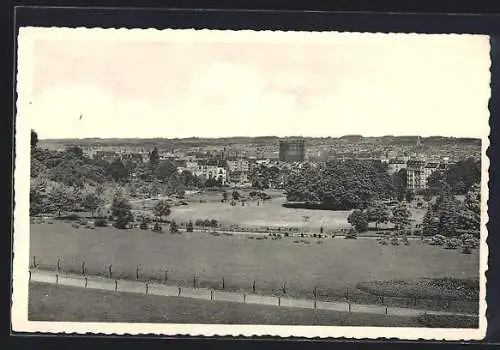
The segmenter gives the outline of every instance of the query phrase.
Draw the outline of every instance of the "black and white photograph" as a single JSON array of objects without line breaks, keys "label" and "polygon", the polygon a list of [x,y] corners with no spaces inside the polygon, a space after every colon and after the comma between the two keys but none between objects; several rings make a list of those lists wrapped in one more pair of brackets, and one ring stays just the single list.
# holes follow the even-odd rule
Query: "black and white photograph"
[{"label": "black and white photograph", "polygon": [[487,217],[490,74],[490,41],[486,35],[383,34],[379,33],[113,29],[20,27],[18,40],[13,290],[12,323],[16,331],[57,333],[64,332],[118,334],[282,336],[469,340],[483,338],[486,328]]}]

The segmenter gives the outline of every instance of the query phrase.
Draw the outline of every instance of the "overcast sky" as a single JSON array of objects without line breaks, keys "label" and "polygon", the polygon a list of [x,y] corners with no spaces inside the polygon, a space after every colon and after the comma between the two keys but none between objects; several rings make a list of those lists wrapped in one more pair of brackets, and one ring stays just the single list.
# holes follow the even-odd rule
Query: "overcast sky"
[{"label": "overcast sky", "polygon": [[339,136],[347,134],[362,134],[366,136],[393,135],[438,135],[464,137],[480,137],[488,132],[489,66],[489,42],[486,36],[349,34],[329,33],[263,33],[159,31],[153,32],[102,31],[80,29],[78,34],[72,30],[22,32],[19,44],[28,57],[19,57],[19,79],[23,88],[19,90],[18,117],[27,118],[41,138],[124,137],[184,137],[255,136],[268,135]]}]

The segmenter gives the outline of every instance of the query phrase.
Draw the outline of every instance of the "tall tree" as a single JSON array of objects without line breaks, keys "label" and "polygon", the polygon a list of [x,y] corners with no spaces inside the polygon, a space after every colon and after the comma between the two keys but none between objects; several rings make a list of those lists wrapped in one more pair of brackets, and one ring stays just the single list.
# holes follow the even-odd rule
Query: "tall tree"
[{"label": "tall tree", "polygon": [[453,194],[451,186],[445,184],[442,189],[440,194],[437,199],[435,205],[435,211],[437,211],[439,216],[439,232],[440,234],[448,237],[457,235],[458,221],[458,216],[457,216],[459,207],[454,195]]},{"label": "tall tree", "polygon": [[402,204],[399,205],[393,208],[391,222],[395,224],[395,229],[400,230],[406,228],[410,225],[410,220],[411,214],[406,205]]},{"label": "tall tree", "polygon": [[36,131],[32,129],[31,130],[31,147],[32,149],[36,148],[36,147],[38,143],[38,135]]},{"label": "tall tree", "polygon": [[426,236],[433,236],[439,233],[439,221],[440,223],[439,217],[434,211],[432,207],[433,206],[429,206],[423,218],[422,225],[422,233]]},{"label": "tall tree", "polygon": [[169,206],[167,202],[163,200],[159,201],[158,201],[153,208],[153,210],[154,214],[158,217],[160,221],[162,221],[162,217],[170,215],[171,211]]},{"label": "tall tree", "polygon": [[106,171],[106,175],[111,177],[114,181],[118,181],[126,179],[128,177],[128,173],[121,159],[117,158],[107,167]]},{"label": "tall tree", "polygon": [[67,187],[61,184],[55,184],[49,189],[48,193],[48,197],[51,207],[57,211],[59,217],[61,217],[62,212],[71,210],[73,205],[73,200],[72,191]]},{"label": "tall tree", "polygon": [[353,211],[352,211],[348,217],[347,219],[348,223],[352,225],[355,229],[358,232],[362,232],[368,230],[368,216],[365,212],[358,209],[357,209]]},{"label": "tall tree", "polygon": [[87,210],[91,212],[91,216],[94,217],[94,214],[99,207],[103,204],[103,199],[97,192],[93,191],[92,192],[88,192],[83,195],[82,201],[83,207]]},{"label": "tall tree", "polygon": [[155,148],[151,151],[149,159],[149,164],[151,168],[155,170],[159,165],[160,163],[160,158],[159,153],[157,147],[153,147]]},{"label": "tall tree", "polygon": [[177,167],[173,162],[169,160],[165,160],[160,163],[154,168],[156,177],[160,180],[165,181],[167,180],[177,172]]},{"label": "tall tree", "polygon": [[367,211],[368,221],[370,222],[374,222],[376,226],[374,227],[378,228],[378,224],[385,223],[389,221],[389,213],[388,209],[386,205],[380,204],[381,205],[371,206],[373,207],[368,207]]},{"label": "tall tree", "polygon": [[118,195],[113,198],[111,209],[111,213],[115,220],[115,228],[123,229],[127,227],[128,223],[134,220],[133,219],[132,210],[131,212],[132,207],[129,201],[125,198]]}]

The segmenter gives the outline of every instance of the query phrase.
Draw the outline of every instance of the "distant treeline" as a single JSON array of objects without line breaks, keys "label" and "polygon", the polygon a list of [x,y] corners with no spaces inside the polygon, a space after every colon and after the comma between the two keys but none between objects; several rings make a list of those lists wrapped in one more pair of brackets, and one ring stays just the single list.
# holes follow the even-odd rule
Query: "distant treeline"
[{"label": "distant treeline", "polygon": [[[104,139],[100,138],[74,139],[61,139],[39,140],[43,143],[59,144],[64,146],[77,145],[82,147],[89,146],[109,146],[120,147],[131,146],[140,147],[157,146],[158,148],[179,147],[186,146],[190,147],[203,146],[240,144],[269,145],[276,145],[281,138],[276,136],[244,137],[239,137],[210,138],[199,138],[195,137],[187,138],[175,138],[171,139],[163,138],[116,138]],[[393,136],[389,135],[380,137],[364,137],[361,135],[346,135],[338,138],[332,137],[304,137],[303,139],[310,142],[327,141],[334,142],[336,141],[345,142],[361,143],[368,142],[397,145],[417,144],[418,136]],[[421,143],[425,145],[451,145],[455,144],[460,145],[481,145],[481,140],[476,138],[461,138],[437,136],[420,137]],[[297,136],[291,136],[283,138],[297,138]]]}]

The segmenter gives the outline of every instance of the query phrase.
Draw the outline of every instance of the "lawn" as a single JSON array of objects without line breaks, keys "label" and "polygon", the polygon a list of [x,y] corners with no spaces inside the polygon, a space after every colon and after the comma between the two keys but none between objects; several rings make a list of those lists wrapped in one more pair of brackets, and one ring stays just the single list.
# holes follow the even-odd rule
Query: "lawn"
[{"label": "lawn", "polygon": [[244,324],[301,325],[361,326],[398,327],[420,327],[424,326],[415,318],[390,316],[371,314],[346,313],[322,310],[306,310],[283,307],[256,305],[248,305],[239,303],[202,301],[177,297],[148,296],[78,288],[37,283],[30,283],[29,292],[28,319],[34,321],[99,322],[195,323]]},{"label": "lawn", "polygon": [[[201,202],[193,200],[188,200],[189,204],[185,206],[178,206],[172,208],[171,218],[183,222],[199,219],[215,219],[220,223],[224,225],[236,224],[250,226],[271,226],[304,227],[318,231],[321,226],[326,230],[336,230],[344,228],[350,228],[347,218],[351,211],[336,211],[286,208],[281,205],[287,201],[282,195],[281,197],[275,197],[264,203],[257,204],[257,201],[247,201],[243,207],[240,202],[236,206],[232,206],[227,203],[221,203],[220,200],[214,201]],[[412,218],[415,219],[415,224],[421,222],[425,213],[425,209],[419,209],[411,208]],[[308,221],[304,223],[304,216],[309,217]]]},{"label": "lawn", "polygon": [[459,250],[446,250],[441,247],[425,245],[419,241],[412,241],[409,246],[382,246],[373,239],[348,240],[341,238],[332,238],[323,240],[284,238],[279,240],[263,239],[251,239],[249,235],[219,236],[215,237],[207,233],[162,234],[140,230],[118,230],[110,227],[91,230],[83,228],[76,229],[65,223],[55,221],[54,224],[31,224],[30,257],[36,255],[41,268],[54,269],[60,256],[63,271],[80,272],[84,260],[89,274],[107,275],[110,263],[115,277],[136,279],[136,267],[139,266],[140,278],[163,279],[165,270],[168,270],[168,283],[190,286],[195,275],[198,286],[220,288],[224,277],[226,290],[250,290],[255,280],[257,293],[270,294],[280,294],[285,281],[287,296],[311,297],[315,286],[322,299],[337,299],[348,291],[351,298],[369,295],[356,288],[357,283],[371,281],[408,280],[448,277],[465,279],[479,277],[479,255],[477,250],[470,255],[461,254]]}]

